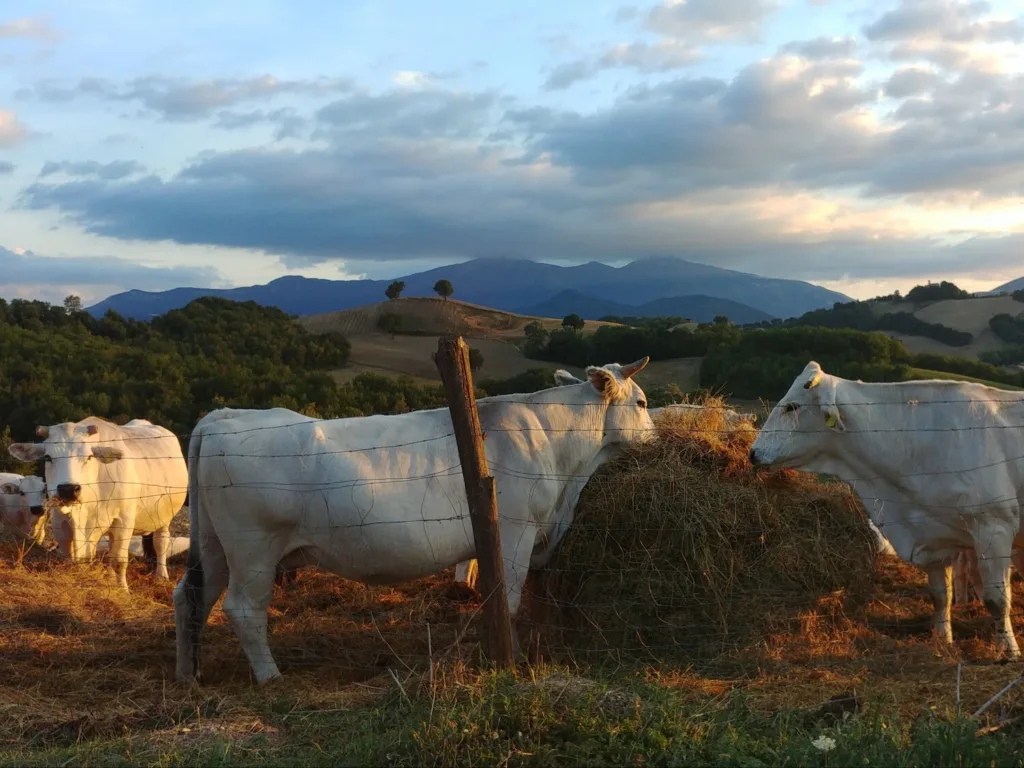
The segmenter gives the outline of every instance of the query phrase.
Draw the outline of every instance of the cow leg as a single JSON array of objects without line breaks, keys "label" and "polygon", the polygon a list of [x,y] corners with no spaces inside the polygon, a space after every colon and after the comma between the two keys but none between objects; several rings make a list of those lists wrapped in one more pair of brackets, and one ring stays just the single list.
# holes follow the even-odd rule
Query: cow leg
[{"label": "cow leg", "polygon": [[144,560],[151,571],[157,568],[158,557],[153,533],[149,534],[143,534],[141,538]]},{"label": "cow leg", "polygon": [[927,569],[928,580],[934,608],[933,620],[935,633],[941,641],[952,644],[953,640],[951,623],[952,583],[952,566],[939,563],[930,565]]},{"label": "cow leg", "polygon": [[953,587],[954,603],[958,605],[966,604],[970,602],[970,573],[967,550],[961,550],[955,557],[953,563]]},{"label": "cow leg", "polygon": [[[168,526],[151,533],[151,538],[155,563],[155,574],[156,578],[160,579],[171,580],[167,568],[167,554],[170,544],[170,534]],[[143,536],[143,543],[145,548],[146,538]]]},{"label": "cow leg", "polygon": [[261,566],[254,563],[248,569],[232,571],[223,603],[223,610],[228,616],[252,668],[257,681],[261,685],[281,675],[272,655],[267,640],[268,634],[268,610],[272,595],[275,570],[274,565]]},{"label": "cow leg", "polygon": [[995,628],[996,651],[1000,654],[1006,653],[1010,658],[1018,658],[1020,654],[1010,618],[1011,600],[1011,536],[989,535],[975,549],[983,587],[982,592],[984,605],[994,620]]},{"label": "cow leg", "polygon": [[[218,539],[214,536],[201,536],[199,549],[202,565],[202,603],[198,620],[200,635],[214,606],[224,592],[228,582],[228,570],[224,551]],[[177,657],[177,679],[184,681],[192,679],[199,672],[193,656],[193,648],[190,641],[189,608],[185,595],[186,572],[173,591],[173,598],[175,614]],[[203,520],[204,525],[209,526],[208,520]]]},{"label": "cow leg", "polygon": [[536,538],[536,528],[532,527],[516,530],[500,531],[501,535],[506,585],[506,593],[511,624],[511,636],[514,655],[517,661],[525,661],[525,657],[520,648],[517,629],[517,618],[529,569]]},{"label": "cow leg", "polygon": [[110,548],[107,554],[109,567],[114,571],[119,587],[129,592],[126,574],[128,565],[130,541],[132,532],[130,528],[118,522],[110,530]]}]

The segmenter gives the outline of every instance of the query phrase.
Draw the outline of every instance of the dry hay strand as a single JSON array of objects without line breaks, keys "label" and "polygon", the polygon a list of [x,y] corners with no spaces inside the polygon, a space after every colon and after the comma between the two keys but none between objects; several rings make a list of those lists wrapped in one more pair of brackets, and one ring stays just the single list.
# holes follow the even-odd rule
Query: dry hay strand
[{"label": "dry hay strand", "polygon": [[632,449],[594,475],[581,496],[575,518],[530,607],[531,614],[545,616],[545,644],[554,657],[565,651],[575,660],[713,661],[760,647],[762,639],[779,633],[826,650],[831,639],[852,627],[846,613],[863,608],[871,594],[875,559],[874,539],[858,501],[844,484],[822,482],[801,473],[754,474],[747,458],[756,430],[727,426],[721,399],[711,398],[703,411],[663,414],[658,424],[660,441]]}]

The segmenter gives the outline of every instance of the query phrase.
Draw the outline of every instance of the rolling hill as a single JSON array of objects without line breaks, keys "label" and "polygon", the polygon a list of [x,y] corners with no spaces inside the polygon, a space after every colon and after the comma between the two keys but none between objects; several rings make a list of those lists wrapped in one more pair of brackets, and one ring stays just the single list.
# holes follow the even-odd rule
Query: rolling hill
[{"label": "rolling hill", "polygon": [[[479,349],[484,358],[483,368],[476,374],[477,378],[508,378],[535,368],[554,370],[563,367],[577,376],[583,376],[583,370],[574,366],[528,359],[513,342],[523,338],[525,325],[537,321],[548,331],[561,327],[561,319],[519,315],[451,299],[447,301],[423,297],[381,302],[353,309],[300,318],[299,323],[312,332],[342,332],[351,343],[351,354],[348,365],[334,372],[336,380],[346,381],[361,373],[370,372],[388,375],[408,375],[421,382],[437,382],[441,379],[431,358],[441,334],[453,332],[462,333],[471,347]],[[653,361],[639,375],[640,385],[649,387],[677,383],[687,391],[699,385],[699,357],[673,360]],[[377,329],[377,318],[385,312],[401,315],[405,328],[413,334],[400,333],[393,337]],[[588,336],[600,327],[617,324],[589,320],[581,333]]]},{"label": "rolling hill", "polygon": [[526,314],[554,317],[563,317],[571,313],[577,313],[586,320],[595,320],[603,316],[636,317],[676,316],[688,318],[695,322],[710,322],[717,316],[726,316],[735,324],[760,322],[773,319],[772,315],[738,302],[701,295],[692,295],[658,299],[638,306],[628,305],[598,298],[573,290],[565,290],[529,309]]},{"label": "rolling hill", "polygon": [[[568,267],[510,258],[482,258],[401,277],[406,284],[405,296],[431,296],[434,283],[441,278],[452,282],[456,297],[472,303],[524,315],[539,303],[569,288],[593,297],[630,306],[641,305],[664,297],[701,295],[736,302],[781,319],[850,299],[843,295],[805,282],[763,277],[668,257],[638,259],[618,268],[595,262]],[[261,285],[228,289],[180,288],[162,292],[129,291],[114,295],[88,308],[95,317],[104,314],[109,307],[128,318],[145,319],[181,307],[199,296],[214,295],[239,301],[251,300],[301,317],[373,304],[381,299],[390,280],[363,280],[337,281],[290,276]]]}]

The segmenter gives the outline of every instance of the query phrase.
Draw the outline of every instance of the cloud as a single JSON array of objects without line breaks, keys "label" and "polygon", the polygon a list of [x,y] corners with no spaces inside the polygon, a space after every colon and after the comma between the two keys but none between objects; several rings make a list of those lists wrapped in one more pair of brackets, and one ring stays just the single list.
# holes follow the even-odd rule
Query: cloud
[{"label": "cloud", "polygon": [[[778,6],[778,0],[666,0],[653,8],[643,17],[645,28],[659,37],[655,42],[640,41],[616,44],[596,54],[561,63],[552,69],[543,86],[548,91],[562,90],[605,71],[616,69],[631,69],[644,74],[668,72],[692,66],[700,61],[702,46],[744,38],[750,40],[756,39],[763,23]],[[619,9],[615,14],[616,21],[629,22],[641,16],[640,10],[632,6]]]},{"label": "cloud", "polygon": [[52,26],[48,18],[44,17],[24,17],[0,23],[0,39],[27,39],[52,43],[60,40],[60,36]]},{"label": "cloud", "polygon": [[663,40],[652,44],[641,42],[614,46],[600,56],[590,59],[581,59],[565,63],[556,67],[546,81],[544,86],[546,90],[559,90],[569,87],[579,81],[590,78],[602,71],[618,68],[629,68],[645,73],[666,72],[692,65],[699,60],[699,49],[690,45],[670,40]]},{"label": "cloud", "polygon": [[[38,178],[16,202],[21,209],[55,211],[92,234],[122,239],[251,249],[277,255],[290,267],[344,260],[354,271],[371,262],[460,259],[495,254],[554,261],[671,254],[757,273],[832,279],[842,262],[853,280],[985,268],[1016,269],[1024,235],[1019,213],[1024,191],[1024,77],[973,68],[956,73],[915,65],[879,76],[860,61],[846,38],[794,42],[725,77],[676,76],[658,84],[633,87],[608,106],[583,112],[541,107],[488,92],[464,92],[432,85],[375,92],[355,88],[304,118],[316,143],[203,153],[171,174],[124,177]],[[267,119],[270,113],[218,110],[218,119],[240,127]]]},{"label": "cloud", "polygon": [[15,169],[15,165],[13,163],[6,161],[0,161],[0,175],[12,174]]},{"label": "cloud", "polygon": [[854,37],[819,37],[811,40],[791,42],[782,47],[783,52],[792,53],[804,58],[817,60],[821,59],[852,58],[856,54],[857,43]]},{"label": "cloud", "polygon": [[667,0],[649,11],[645,25],[651,30],[665,36],[693,43],[719,42],[740,39],[755,40],[759,34],[764,21],[780,7],[778,0]]},{"label": "cloud", "polygon": [[20,142],[27,137],[28,133],[27,127],[22,123],[18,119],[14,112],[0,109],[0,149],[12,147]]},{"label": "cloud", "polygon": [[150,76],[136,79],[121,85],[99,78],[85,78],[71,85],[55,81],[44,81],[19,92],[18,96],[53,103],[65,103],[84,98],[93,98],[101,101],[139,103],[146,110],[162,119],[170,121],[187,121],[205,119],[220,110],[255,101],[262,101],[284,96],[324,96],[352,90],[352,82],[345,78],[320,78],[308,80],[280,80],[268,75],[258,77],[199,80]]},{"label": "cloud", "polygon": [[900,4],[864,27],[865,38],[877,45],[885,57],[895,61],[929,62],[949,71],[973,70],[996,71],[1006,69],[1006,51],[1001,51],[1000,47],[1019,45],[1024,39],[1024,18],[986,18],[990,10],[989,3],[977,0],[901,0]]},{"label": "cloud", "polygon": [[179,285],[202,287],[220,284],[220,273],[211,268],[171,267],[151,267],[112,257],[65,257],[45,256],[20,248],[9,249],[0,246],[0,261],[3,265],[0,284],[7,286],[51,284],[70,286],[104,286],[129,287],[147,290],[160,290]]},{"label": "cloud", "polygon": [[280,140],[303,137],[309,130],[309,121],[300,115],[295,109],[283,108],[271,111],[257,110],[244,112],[231,110],[223,110],[217,113],[214,127],[230,130],[244,129],[263,124],[268,124],[274,127],[273,136],[275,140]]},{"label": "cloud", "polygon": [[38,177],[45,177],[58,174],[80,177],[89,176],[94,176],[104,180],[119,180],[145,171],[145,167],[134,161],[115,161],[107,163],[102,163],[95,161],[47,161],[40,172]]}]

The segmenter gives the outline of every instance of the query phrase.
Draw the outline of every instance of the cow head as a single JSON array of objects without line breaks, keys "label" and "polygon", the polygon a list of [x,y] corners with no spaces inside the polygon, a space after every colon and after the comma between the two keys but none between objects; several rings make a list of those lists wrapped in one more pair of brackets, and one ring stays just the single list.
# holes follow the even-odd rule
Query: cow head
[{"label": "cow head", "polygon": [[18,483],[11,482],[0,484],[0,493],[20,496],[23,501],[23,506],[28,508],[31,514],[37,517],[41,517],[45,514],[46,500],[46,485],[44,480],[36,476],[25,476]]},{"label": "cow head", "polygon": [[602,366],[590,366],[586,368],[587,383],[608,405],[604,426],[604,443],[609,444],[625,442],[646,442],[655,438],[656,434],[654,425],[647,408],[647,397],[632,377],[648,364],[649,356],[624,366],[614,363]]},{"label": "cow head", "polygon": [[40,426],[36,433],[43,439],[43,443],[16,443],[9,446],[9,453],[20,461],[31,462],[42,460],[46,461],[45,474],[47,487],[51,495],[64,507],[97,499],[101,491],[100,482],[100,466],[121,460],[123,453],[119,447],[102,444],[97,425],[87,424],[64,423],[50,427]]},{"label": "cow head", "polygon": [[750,458],[752,464],[795,468],[803,465],[810,459],[828,450],[835,435],[846,431],[846,427],[836,403],[838,379],[825,373],[818,363],[812,361],[807,365],[769,415],[751,449]]}]

